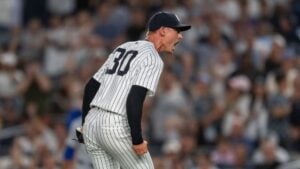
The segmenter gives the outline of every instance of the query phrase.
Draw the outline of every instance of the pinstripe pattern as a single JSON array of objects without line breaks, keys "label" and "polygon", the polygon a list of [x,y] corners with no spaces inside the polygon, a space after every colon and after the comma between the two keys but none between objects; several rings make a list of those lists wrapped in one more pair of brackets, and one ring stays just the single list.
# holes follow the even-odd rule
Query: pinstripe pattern
[{"label": "pinstripe pattern", "polygon": [[95,169],[119,169],[121,165],[122,169],[152,169],[154,168],[149,152],[142,156],[139,156],[134,153],[131,146],[131,138],[129,130],[129,126],[126,118],[120,115],[96,108],[92,108],[86,118],[86,121],[83,127],[84,138],[87,150],[92,157],[93,163]]},{"label": "pinstripe pattern", "polygon": [[147,41],[136,41],[134,42],[128,42],[120,46],[112,53],[104,64],[93,77],[95,79],[101,83],[101,85],[90,105],[92,108],[86,117],[83,129],[84,138],[87,150],[92,158],[93,164],[95,169],[118,169],[122,166],[122,169],[153,169],[154,167],[149,152],[141,156],[136,155],[132,148],[130,129],[127,118],[126,107],[126,100],[132,85],[138,85],[148,89],[148,95],[151,96],[155,93],[163,67],[163,63],[153,44]]},{"label": "pinstripe pattern", "polygon": [[[131,62],[129,72],[122,76],[116,74],[105,74],[105,69],[111,68],[115,65],[114,59],[119,57],[120,53],[115,50],[110,56],[103,66],[93,77],[101,83],[101,87],[97,93],[95,97],[91,103],[91,107],[92,106],[100,107],[106,110],[121,114],[122,115],[126,115],[126,99],[130,89],[132,85],[137,85],[142,86],[146,88],[150,91],[147,95],[153,96],[155,92],[159,79],[161,73],[163,68],[163,63],[159,55],[155,49],[152,43],[145,41],[137,41],[133,42],[128,42],[118,47],[129,51],[134,50],[139,51],[137,55]],[[126,58],[124,62],[130,59]],[[121,70],[124,66],[123,64]]]}]

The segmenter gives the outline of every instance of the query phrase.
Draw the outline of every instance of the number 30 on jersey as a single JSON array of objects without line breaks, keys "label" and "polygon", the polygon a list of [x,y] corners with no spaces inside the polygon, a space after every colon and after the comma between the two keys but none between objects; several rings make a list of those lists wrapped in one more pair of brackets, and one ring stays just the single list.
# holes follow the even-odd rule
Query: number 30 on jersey
[{"label": "number 30 on jersey", "polygon": [[[133,50],[125,51],[127,50],[123,48],[119,48],[114,51],[119,53],[120,54],[113,59],[114,63],[112,67],[108,69],[107,69],[106,73],[109,74],[113,74],[117,73],[117,75],[121,76],[125,75],[128,71],[129,70],[131,61],[135,58],[138,53],[137,51]],[[126,59],[127,58],[129,59]]]}]

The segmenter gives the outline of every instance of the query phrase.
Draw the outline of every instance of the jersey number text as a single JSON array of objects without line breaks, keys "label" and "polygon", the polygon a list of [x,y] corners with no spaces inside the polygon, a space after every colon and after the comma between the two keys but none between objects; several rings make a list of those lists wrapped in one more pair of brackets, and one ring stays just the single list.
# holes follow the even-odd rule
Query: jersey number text
[{"label": "jersey number text", "polygon": [[[130,67],[130,65],[131,61],[135,58],[138,53],[137,51],[133,50],[125,51],[127,50],[123,48],[119,48],[114,52],[118,52],[119,54],[114,60],[114,64],[111,68],[106,71],[107,74],[113,74],[116,72],[118,73],[116,74],[122,76],[127,73]],[[129,59],[125,59],[128,57],[129,55]],[[124,67],[123,65],[124,63]]]}]

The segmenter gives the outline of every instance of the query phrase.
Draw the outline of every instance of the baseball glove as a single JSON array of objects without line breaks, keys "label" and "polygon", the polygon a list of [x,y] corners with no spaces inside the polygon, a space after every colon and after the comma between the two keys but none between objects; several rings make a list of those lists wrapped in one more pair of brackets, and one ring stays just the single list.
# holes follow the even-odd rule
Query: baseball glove
[{"label": "baseball glove", "polygon": [[82,132],[82,128],[81,127],[77,127],[79,128],[76,128],[76,133],[77,141],[80,143],[84,144],[84,141]]}]

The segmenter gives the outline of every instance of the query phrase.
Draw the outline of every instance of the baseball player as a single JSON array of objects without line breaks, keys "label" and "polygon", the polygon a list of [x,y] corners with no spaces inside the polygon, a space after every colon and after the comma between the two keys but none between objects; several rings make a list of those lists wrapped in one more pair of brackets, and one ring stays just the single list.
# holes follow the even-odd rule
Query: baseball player
[{"label": "baseball player", "polygon": [[85,144],[87,150],[92,159],[93,165],[95,169],[129,169],[153,169],[153,163],[147,148],[147,142],[143,139],[141,130],[142,107],[146,95],[153,96],[156,90],[163,67],[163,62],[159,55],[160,52],[174,53],[176,44],[183,38],[181,32],[190,29],[191,26],[182,24],[175,14],[164,12],[158,12],[151,17],[148,23],[148,31],[145,40],[129,42],[123,44],[119,46],[113,51],[100,69],[93,76],[86,85],[84,93],[83,104],[82,132],[83,138],[81,137],[79,131],[78,139]]}]

